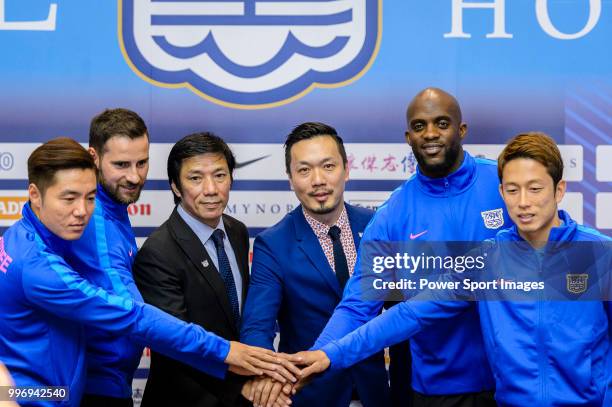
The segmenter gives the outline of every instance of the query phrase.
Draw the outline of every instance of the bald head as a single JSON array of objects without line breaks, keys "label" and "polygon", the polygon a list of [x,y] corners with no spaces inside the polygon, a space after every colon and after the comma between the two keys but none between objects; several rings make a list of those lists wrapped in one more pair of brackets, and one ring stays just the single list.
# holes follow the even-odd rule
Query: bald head
[{"label": "bald head", "polygon": [[407,109],[407,120],[409,124],[416,111],[425,107],[437,106],[441,107],[454,117],[459,124],[462,120],[462,113],[458,102],[454,96],[441,89],[433,87],[429,87],[419,92],[411,101]]},{"label": "bald head", "polygon": [[410,103],[407,110],[407,116],[408,128],[406,132],[406,139],[412,148],[415,157],[423,174],[429,177],[436,178],[447,176],[458,168],[463,161],[464,154],[461,144],[467,130],[466,124],[462,122],[461,110],[457,101],[452,95],[438,88],[427,88],[416,95]]}]

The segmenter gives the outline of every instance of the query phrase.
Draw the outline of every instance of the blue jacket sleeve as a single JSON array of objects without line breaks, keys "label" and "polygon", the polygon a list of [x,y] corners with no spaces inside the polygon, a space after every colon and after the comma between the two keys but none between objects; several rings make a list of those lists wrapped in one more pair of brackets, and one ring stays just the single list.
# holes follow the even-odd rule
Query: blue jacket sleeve
[{"label": "blue jacket sleeve", "polygon": [[254,250],[250,284],[242,318],[241,339],[243,343],[273,350],[273,341],[275,337],[275,324],[280,306],[282,302],[283,290],[282,270],[269,246],[261,237],[256,237],[254,244]]},{"label": "blue jacket sleeve", "polygon": [[223,378],[228,366],[223,362],[229,352],[229,342],[193,324],[188,324],[175,318],[152,306],[108,293],[100,287],[91,284],[70,267],[62,258],[49,252],[41,245],[42,252],[24,264],[22,285],[27,298],[33,305],[60,317],[121,335],[128,335],[140,344],[148,346],[168,356],[179,360],[216,377]]},{"label": "blue jacket sleeve", "polygon": [[362,237],[353,274],[347,283],[343,293],[343,297],[340,303],[336,307],[332,316],[319,336],[312,349],[319,349],[331,341],[339,339],[356,329],[368,321],[374,318],[380,311],[383,305],[383,301],[364,301],[362,294],[363,280],[363,275],[361,271],[361,253],[363,245],[366,241],[384,240],[388,240],[385,224],[386,220],[383,209],[379,209],[366,228]]},{"label": "blue jacket sleeve", "polygon": [[446,301],[442,302],[430,301],[417,301],[413,300],[397,304],[351,333],[338,340],[331,341],[320,349],[327,354],[331,362],[330,369],[337,370],[347,368],[385,348],[403,341],[407,339],[441,319],[450,318],[463,312],[471,304],[466,301]]},{"label": "blue jacket sleeve", "polygon": [[319,336],[312,349],[319,349],[330,342],[339,339],[358,328],[375,317],[380,311],[383,305],[383,301],[365,301],[362,296],[362,274],[360,270],[360,259],[358,255],[353,275],[348,281],[344,291],[342,300],[335,309],[332,316]]}]

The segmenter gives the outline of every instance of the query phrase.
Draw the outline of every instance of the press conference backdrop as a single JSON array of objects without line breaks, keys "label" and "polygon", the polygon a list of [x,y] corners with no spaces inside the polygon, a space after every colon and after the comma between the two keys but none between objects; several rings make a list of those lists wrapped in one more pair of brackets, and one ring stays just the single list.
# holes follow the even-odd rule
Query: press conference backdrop
[{"label": "press conference backdrop", "polygon": [[[297,204],[284,174],[282,142],[292,127],[304,121],[323,121],[336,127],[347,144],[351,174],[346,193],[349,203],[376,208],[390,192],[415,171],[415,160],[404,140],[406,104],[415,93],[427,86],[438,86],[458,96],[468,126],[467,149],[473,154],[494,159],[508,139],[521,131],[538,130],[548,132],[561,145],[569,191],[562,205],[579,221],[612,235],[612,0],[427,0],[115,0],[0,0],[0,226],[2,230],[18,219],[26,197],[26,159],[39,143],[58,136],[70,136],[86,144],[90,118],[106,108],[125,107],[137,112],[146,120],[152,141],[150,178],[139,202],[128,209],[140,243],[168,216],[173,206],[165,172],[166,157],[174,141],[194,131],[213,131],[231,143],[239,163],[227,212],[246,222],[252,237],[281,218]],[[148,359],[144,358],[133,387],[136,401],[142,394]]]}]

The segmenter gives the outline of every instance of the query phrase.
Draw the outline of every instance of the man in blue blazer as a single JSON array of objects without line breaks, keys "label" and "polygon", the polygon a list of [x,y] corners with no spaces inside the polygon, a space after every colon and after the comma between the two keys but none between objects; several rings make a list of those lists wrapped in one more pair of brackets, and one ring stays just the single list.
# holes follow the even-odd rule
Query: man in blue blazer
[{"label": "man in blue blazer", "polygon": [[[345,184],[349,176],[346,153],[341,139],[334,128],[321,123],[304,123],[294,129],[285,141],[285,162],[290,184],[301,204],[274,226],[259,234],[255,240],[251,279],[242,321],[241,341],[273,350],[277,320],[280,331],[279,352],[293,353],[311,348],[341,299],[344,286],[353,270],[361,235],[372,216],[372,211],[345,204],[343,196]],[[293,397],[293,407],[309,406],[346,407],[354,400],[360,400],[364,407],[389,406],[389,392],[383,354],[381,352],[350,369],[320,376]],[[254,405],[271,406],[282,386],[264,378],[254,380],[251,393]]]}]

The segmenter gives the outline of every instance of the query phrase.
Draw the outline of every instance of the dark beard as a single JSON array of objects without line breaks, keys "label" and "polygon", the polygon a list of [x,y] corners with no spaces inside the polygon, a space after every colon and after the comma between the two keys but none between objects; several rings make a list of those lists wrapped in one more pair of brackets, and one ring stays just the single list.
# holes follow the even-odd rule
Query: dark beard
[{"label": "dark beard", "polygon": [[458,160],[461,153],[461,143],[455,143],[445,150],[443,163],[435,164],[429,164],[424,154],[423,154],[417,149],[413,148],[413,153],[422,172],[427,174],[433,178],[438,178],[448,176],[451,170]]},{"label": "dark beard", "polygon": [[101,185],[110,197],[117,202],[127,205],[134,203],[139,199],[142,188],[140,188],[136,196],[132,199],[125,199],[118,194],[119,184],[113,191],[109,185],[105,183],[103,178],[101,175],[99,178]]},{"label": "dark beard", "polygon": [[322,215],[327,214],[332,212],[337,208],[333,206],[329,206],[331,207],[324,207],[312,208],[308,208],[311,212],[317,214]]}]

